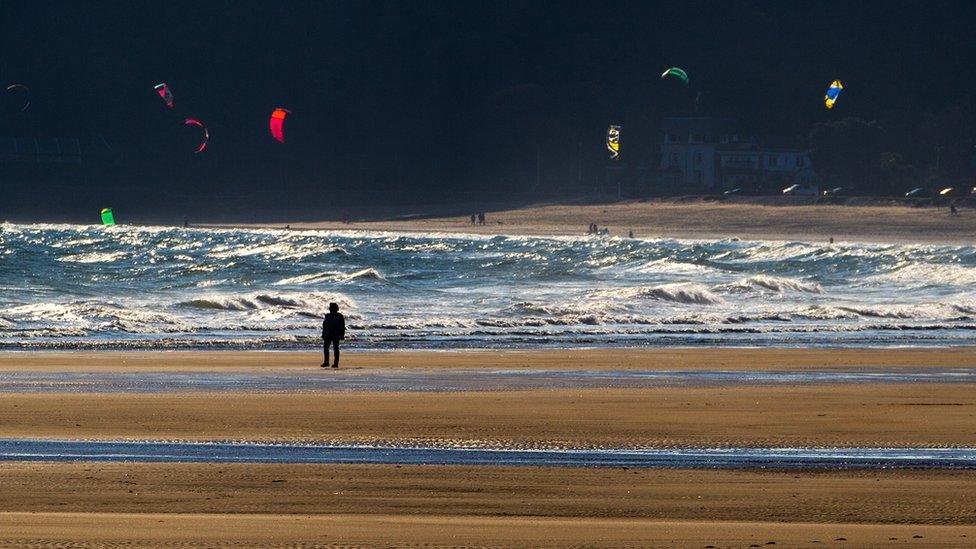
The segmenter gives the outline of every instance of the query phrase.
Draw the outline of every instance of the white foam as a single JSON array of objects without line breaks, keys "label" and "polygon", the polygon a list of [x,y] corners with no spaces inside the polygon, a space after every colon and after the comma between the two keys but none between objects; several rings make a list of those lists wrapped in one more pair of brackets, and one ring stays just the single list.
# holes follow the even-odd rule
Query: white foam
[{"label": "white foam", "polygon": [[691,283],[674,283],[650,287],[644,286],[607,289],[591,292],[587,297],[597,300],[624,301],[646,299],[653,299],[684,304],[711,305],[720,304],[725,301],[702,285]]},{"label": "white foam", "polygon": [[819,294],[823,293],[823,288],[817,282],[807,282],[795,279],[765,275],[756,275],[739,280],[727,288],[733,291],[738,290],[746,290],[758,288],[776,292],[793,291]]},{"label": "white foam", "polygon": [[350,273],[346,273],[335,271],[327,271],[296,276],[283,279],[273,283],[275,285],[299,285],[314,282],[327,281],[346,282],[358,279],[365,279],[385,281],[386,280],[379,272],[372,268],[366,268]]},{"label": "white foam", "polygon": [[117,251],[113,252],[94,252],[71,255],[61,257],[56,260],[63,262],[84,263],[97,263],[114,262],[126,256],[126,253],[121,251]]}]

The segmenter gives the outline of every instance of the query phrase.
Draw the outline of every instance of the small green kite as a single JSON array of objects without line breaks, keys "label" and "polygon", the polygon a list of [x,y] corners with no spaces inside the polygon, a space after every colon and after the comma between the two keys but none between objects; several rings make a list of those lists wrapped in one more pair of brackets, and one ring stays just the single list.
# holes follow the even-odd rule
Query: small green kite
[{"label": "small green kite", "polygon": [[666,77],[671,76],[681,79],[686,85],[689,83],[689,78],[687,74],[683,69],[676,67],[672,67],[665,70],[661,75],[661,79],[665,79]]}]

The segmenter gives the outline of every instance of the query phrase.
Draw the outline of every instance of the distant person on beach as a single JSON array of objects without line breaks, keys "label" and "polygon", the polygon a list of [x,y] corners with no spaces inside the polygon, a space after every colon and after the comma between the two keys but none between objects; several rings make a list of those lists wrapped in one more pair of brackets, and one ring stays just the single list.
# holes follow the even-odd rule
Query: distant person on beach
[{"label": "distant person on beach", "polygon": [[471,225],[475,225],[476,223],[476,214],[472,213],[470,216],[470,219]]},{"label": "distant person on beach", "polygon": [[954,202],[950,202],[949,206],[950,208],[950,215],[954,216],[958,215],[958,211],[956,207]]},{"label": "distant person on beach", "polygon": [[633,239],[634,238],[634,234],[633,230],[630,230],[629,233],[629,238]]},{"label": "distant person on beach", "polygon": [[479,225],[485,225],[486,223],[486,216],[484,212],[482,212],[478,214],[478,221]]},{"label": "distant person on beach", "polygon": [[340,352],[339,348],[340,340],[343,340],[345,336],[345,327],[344,316],[338,312],[339,308],[337,303],[329,303],[329,313],[324,316],[322,327],[322,335],[324,351],[324,361],[320,367],[328,367],[329,363],[329,348],[331,343],[334,353],[334,360],[332,364],[332,368],[338,368]]}]

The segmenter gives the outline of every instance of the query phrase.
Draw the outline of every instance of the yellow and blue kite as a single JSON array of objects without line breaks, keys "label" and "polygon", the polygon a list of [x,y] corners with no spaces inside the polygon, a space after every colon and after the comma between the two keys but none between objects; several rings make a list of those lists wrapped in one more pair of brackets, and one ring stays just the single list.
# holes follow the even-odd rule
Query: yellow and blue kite
[{"label": "yellow and blue kite", "polygon": [[826,92],[824,100],[827,109],[831,109],[834,105],[843,89],[844,89],[842,83],[838,80],[834,80],[829,86]]}]

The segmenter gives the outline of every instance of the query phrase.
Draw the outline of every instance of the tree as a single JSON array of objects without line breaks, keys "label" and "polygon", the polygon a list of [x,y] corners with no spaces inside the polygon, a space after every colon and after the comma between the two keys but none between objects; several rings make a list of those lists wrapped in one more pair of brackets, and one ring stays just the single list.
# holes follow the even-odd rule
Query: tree
[{"label": "tree", "polygon": [[885,144],[885,130],[875,121],[868,121],[853,117],[816,124],[810,134],[810,154],[814,169],[819,174],[830,184],[840,184],[865,192],[877,193],[888,191],[887,186],[882,176],[879,160]]}]

